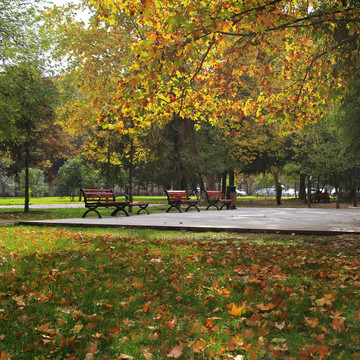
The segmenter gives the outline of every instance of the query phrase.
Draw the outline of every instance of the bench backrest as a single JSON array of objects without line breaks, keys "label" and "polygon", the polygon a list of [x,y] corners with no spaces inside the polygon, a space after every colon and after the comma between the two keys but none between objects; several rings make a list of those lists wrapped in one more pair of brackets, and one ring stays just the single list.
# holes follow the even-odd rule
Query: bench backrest
[{"label": "bench backrest", "polygon": [[209,190],[205,191],[206,193],[207,199],[210,200],[214,200],[223,199],[223,195],[222,195],[221,191],[210,191]]},{"label": "bench backrest", "polygon": [[81,189],[82,195],[83,193],[85,203],[96,203],[100,201],[100,202],[105,203],[110,203],[115,202],[115,195],[112,189]]},{"label": "bench backrest", "polygon": [[165,190],[167,194],[168,200],[169,201],[176,201],[187,200],[190,198],[185,190]]}]

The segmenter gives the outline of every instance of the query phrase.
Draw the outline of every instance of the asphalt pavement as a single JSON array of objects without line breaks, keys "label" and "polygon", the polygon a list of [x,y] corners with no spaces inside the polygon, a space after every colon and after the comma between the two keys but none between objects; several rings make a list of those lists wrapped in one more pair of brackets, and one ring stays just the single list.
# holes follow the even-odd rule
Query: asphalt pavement
[{"label": "asphalt pavement", "polygon": [[256,232],[308,234],[360,234],[360,209],[330,209],[308,208],[270,208],[240,207],[233,210],[192,211],[187,212],[153,213],[149,215],[143,214],[138,215],[97,218],[93,217],[69,219],[64,219],[29,221],[21,221],[22,225],[62,226],[66,227],[73,226],[80,227],[145,228],[168,230],[211,231]]}]

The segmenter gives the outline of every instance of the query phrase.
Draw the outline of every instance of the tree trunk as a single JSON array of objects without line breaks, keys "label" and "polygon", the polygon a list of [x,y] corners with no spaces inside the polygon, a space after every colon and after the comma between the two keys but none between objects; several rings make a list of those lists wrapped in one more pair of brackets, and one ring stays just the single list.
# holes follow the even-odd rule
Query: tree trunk
[{"label": "tree trunk", "polygon": [[307,198],[307,202],[308,208],[311,208],[311,199],[312,201],[311,196],[311,179],[309,175],[308,178],[308,187]]},{"label": "tree trunk", "polygon": [[[135,151],[134,146],[133,140],[131,140],[130,148],[129,165],[129,189],[128,194],[130,203],[131,202],[133,202],[133,169],[134,151]],[[132,213],[133,211],[132,206],[129,206],[129,212]]]},{"label": "tree trunk", "polygon": [[235,186],[235,173],[233,169],[232,168],[229,172],[229,186]]},{"label": "tree trunk", "polygon": [[221,190],[221,191],[224,195],[226,192],[226,185],[227,177],[227,173],[225,170],[222,175],[222,182],[221,187],[222,185]]},{"label": "tree trunk", "polygon": [[278,183],[279,185],[279,180],[278,173],[274,173],[273,176],[275,189],[277,189]]},{"label": "tree trunk", "polygon": [[354,179],[353,184],[353,197],[354,195],[353,206],[356,207],[357,207],[357,170],[355,169]]},{"label": "tree trunk", "polygon": [[299,199],[306,201],[306,193],[305,189],[306,179],[305,175],[301,174],[300,173],[300,177],[299,192]]},{"label": "tree trunk", "polygon": [[30,192],[29,185],[29,165],[30,161],[29,156],[30,156],[29,151],[29,146],[27,143],[25,146],[25,197],[24,212],[27,213],[29,212]]},{"label": "tree trunk", "polygon": [[211,173],[207,175],[207,190],[216,190],[216,177],[214,173]]}]

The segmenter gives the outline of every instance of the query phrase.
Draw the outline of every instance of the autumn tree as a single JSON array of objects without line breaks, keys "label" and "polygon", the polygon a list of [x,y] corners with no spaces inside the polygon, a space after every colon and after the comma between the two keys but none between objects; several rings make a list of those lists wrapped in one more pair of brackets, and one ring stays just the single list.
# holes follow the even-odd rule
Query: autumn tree
[{"label": "autumn tree", "polygon": [[[138,127],[133,131],[133,119],[128,116],[118,117],[112,99],[119,79],[127,73],[129,65],[134,61],[131,46],[135,38],[139,36],[138,30],[130,18],[123,13],[118,16],[115,23],[108,23],[100,20],[96,9],[88,4],[86,8],[92,15],[87,24],[77,20],[74,13],[76,9],[71,6],[66,8],[54,7],[49,20],[51,26],[55,22],[55,35],[57,39],[57,49],[60,57],[66,54],[71,54],[68,59],[66,71],[61,80],[66,101],[59,111],[60,122],[67,128],[84,139],[83,153],[89,157],[108,173],[113,170],[119,174],[126,166],[129,170],[129,196],[131,196],[133,165],[139,152],[137,148],[139,142],[134,134],[141,133],[142,128]],[[111,183],[109,175],[107,183]]]},{"label": "autumn tree", "polygon": [[29,211],[29,168],[42,165],[45,169],[49,164],[50,157],[56,158],[62,153],[61,149],[67,145],[60,141],[61,137],[61,130],[59,126],[55,125],[55,108],[57,101],[57,90],[52,79],[43,76],[37,68],[28,63],[27,66],[7,66],[5,72],[1,73],[0,90],[0,107],[4,110],[0,114],[1,123],[5,125],[8,129],[5,136],[0,133],[0,147],[1,151],[18,164],[20,169],[25,169],[25,212]]},{"label": "autumn tree", "polygon": [[[345,16],[348,22],[353,25],[352,34],[356,34],[357,8],[344,6],[341,2],[335,2],[331,5],[321,7],[318,2],[265,1],[261,2],[207,1],[190,3],[183,1],[161,3],[150,1],[135,2],[129,0],[115,6],[111,1],[98,5],[104,19],[111,23],[121,12],[125,12],[138,24],[146,25],[134,47],[136,58],[129,75],[118,84],[118,111],[136,116],[144,123],[155,118],[159,121],[169,121],[174,114],[198,120],[219,121],[219,117],[231,108],[239,120],[246,114],[256,115],[258,121],[270,121],[279,120],[283,127],[298,127],[309,120],[314,121],[322,115],[321,106],[325,104],[331,88],[341,81],[333,73],[333,59],[334,41],[325,31],[321,39],[308,30],[321,23],[339,25]],[[255,79],[249,96],[239,101],[237,92],[238,84],[243,82],[244,73]],[[230,71],[232,76],[225,79],[224,74]],[[227,97],[218,96],[226,93]]]}]

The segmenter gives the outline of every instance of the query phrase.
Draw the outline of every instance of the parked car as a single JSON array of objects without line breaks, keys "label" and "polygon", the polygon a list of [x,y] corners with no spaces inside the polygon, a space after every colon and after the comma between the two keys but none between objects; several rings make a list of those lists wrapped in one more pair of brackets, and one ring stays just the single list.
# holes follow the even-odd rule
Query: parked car
[{"label": "parked car", "polygon": [[[270,188],[268,188],[260,189],[255,191],[254,194],[260,196],[276,196],[276,190],[274,186]],[[285,186],[283,185],[281,185],[283,190],[282,191],[282,196],[292,196],[290,195],[289,195],[288,191],[285,190]]]},{"label": "parked car", "polygon": [[254,192],[255,195],[262,196],[276,196],[276,193],[275,188],[266,188],[262,189],[259,189]]},{"label": "parked car", "polygon": [[236,192],[237,196],[247,196],[247,195],[246,191],[239,189],[241,190],[237,189],[236,188]]},{"label": "parked car", "polygon": [[288,195],[286,196],[289,196],[294,197],[296,194],[295,189],[291,188],[290,187],[287,191]]}]

